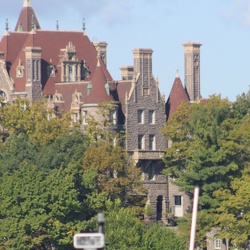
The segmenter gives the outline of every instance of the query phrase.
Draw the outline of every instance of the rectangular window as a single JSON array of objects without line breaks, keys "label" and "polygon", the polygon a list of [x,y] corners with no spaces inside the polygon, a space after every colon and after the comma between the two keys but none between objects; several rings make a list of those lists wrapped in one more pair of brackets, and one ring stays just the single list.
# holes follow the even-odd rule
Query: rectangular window
[{"label": "rectangular window", "polygon": [[149,95],[149,89],[147,88],[143,88],[143,95],[145,96]]},{"label": "rectangular window", "polygon": [[73,116],[74,123],[78,122],[78,114],[76,113],[74,113]]},{"label": "rectangular window", "polygon": [[216,238],[215,240],[214,238],[214,249],[221,249],[221,239]]},{"label": "rectangular window", "polygon": [[174,205],[177,206],[181,206],[182,204],[181,199],[182,201],[182,196],[174,196]]},{"label": "rectangular window", "polygon": [[174,197],[174,216],[179,217],[183,217],[183,199],[182,201],[183,197],[181,195],[177,195],[175,196]]},{"label": "rectangular window", "polygon": [[140,124],[144,124],[144,110],[138,110],[138,123]]},{"label": "rectangular window", "polygon": [[87,110],[82,110],[82,124],[87,124]]},{"label": "rectangular window", "polygon": [[155,150],[155,135],[149,135],[149,150]]},{"label": "rectangular window", "polygon": [[144,135],[138,135],[138,149],[140,150],[144,150],[145,146],[144,137]]},{"label": "rectangular window", "polygon": [[153,110],[149,110],[149,117],[148,115],[149,120],[149,124],[155,124],[155,111]]},{"label": "rectangular window", "polygon": [[73,65],[69,65],[68,67],[69,73],[68,71],[69,76],[69,80],[70,82],[74,82],[75,81],[75,77],[73,67]]},{"label": "rectangular window", "polygon": [[116,110],[110,110],[109,117],[111,123],[115,125],[117,123],[116,114]]}]

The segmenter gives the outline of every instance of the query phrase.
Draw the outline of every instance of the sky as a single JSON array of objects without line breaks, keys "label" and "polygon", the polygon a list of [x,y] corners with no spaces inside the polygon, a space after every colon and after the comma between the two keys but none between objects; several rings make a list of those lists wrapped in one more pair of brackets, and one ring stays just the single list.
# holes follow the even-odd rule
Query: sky
[{"label": "sky", "polygon": [[[182,44],[189,41],[201,43],[201,94],[204,99],[214,94],[219,94],[224,98],[234,101],[238,95],[248,92],[250,83],[250,0],[52,0],[31,0],[32,5],[43,30],[55,30],[58,19],[60,30],[68,30],[81,31],[83,19],[85,17],[86,32],[91,41],[104,41],[108,43],[107,54],[107,66],[114,80],[121,80],[120,67],[133,64],[133,49],[138,48],[151,48],[153,52],[153,76],[158,78],[160,90],[167,100],[178,69],[181,80],[184,85],[184,50]],[[5,21],[8,17],[9,30],[13,31],[23,4],[23,0],[10,0],[1,2],[0,17],[0,34],[5,34]]]}]

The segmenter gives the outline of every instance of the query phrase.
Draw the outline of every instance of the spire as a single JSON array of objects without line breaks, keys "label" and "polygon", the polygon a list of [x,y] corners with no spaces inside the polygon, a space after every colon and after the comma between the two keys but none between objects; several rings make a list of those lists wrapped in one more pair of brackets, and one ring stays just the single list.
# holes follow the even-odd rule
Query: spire
[{"label": "spire", "polygon": [[15,29],[15,31],[19,31],[28,32],[32,30],[33,29],[38,30],[36,29],[41,29],[41,28],[36,16],[31,4],[31,0],[24,0],[22,9],[17,22]]},{"label": "spire", "polygon": [[[187,94],[182,84],[179,74],[177,74],[175,78],[174,82],[172,86],[169,97],[166,104],[166,110],[167,118],[168,118],[176,111],[178,107],[183,101],[188,103],[189,101],[188,95]],[[178,73],[178,71],[176,72]]]},{"label": "spire", "polygon": [[24,0],[23,7],[31,7],[31,0]]}]

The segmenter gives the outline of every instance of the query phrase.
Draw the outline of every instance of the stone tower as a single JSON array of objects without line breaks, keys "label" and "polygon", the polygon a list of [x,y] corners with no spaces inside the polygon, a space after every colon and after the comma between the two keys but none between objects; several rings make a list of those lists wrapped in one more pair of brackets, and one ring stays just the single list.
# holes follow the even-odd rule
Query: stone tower
[{"label": "stone tower", "polygon": [[26,66],[26,87],[27,97],[30,101],[34,100],[38,100],[42,98],[42,94],[41,73],[41,55],[42,49],[39,47],[27,47],[25,48]]},{"label": "stone tower", "polygon": [[198,101],[200,98],[200,48],[201,44],[196,42],[188,42],[183,44],[184,48],[184,58],[185,78],[185,87],[188,95],[191,102]]}]

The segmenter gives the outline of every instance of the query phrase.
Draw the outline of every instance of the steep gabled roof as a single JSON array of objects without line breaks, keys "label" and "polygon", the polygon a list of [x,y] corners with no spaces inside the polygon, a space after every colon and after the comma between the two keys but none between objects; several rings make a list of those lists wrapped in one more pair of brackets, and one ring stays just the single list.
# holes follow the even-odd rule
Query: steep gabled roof
[{"label": "steep gabled roof", "polygon": [[99,104],[103,102],[107,102],[114,101],[114,99],[110,92],[110,85],[108,80],[101,66],[103,63],[102,61],[98,59],[97,66],[95,70],[94,74],[91,81],[91,87],[87,96],[84,101],[85,104]]},{"label": "steep gabled roof", "polygon": [[[25,53],[24,49],[27,47],[36,47],[41,48],[42,52],[42,78],[43,94],[48,95],[53,95],[55,92],[55,83],[61,82],[61,70],[60,63],[62,52],[70,42],[74,45],[77,57],[81,62],[81,60],[85,61],[90,73],[88,80],[92,81],[93,76],[97,66],[97,51],[93,44],[83,32],[71,31],[51,31],[37,30],[34,32],[9,32],[8,35],[5,35],[0,43],[0,51],[4,52],[5,58],[11,64],[10,74],[15,83],[15,91],[20,92],[25,91],[26,78],[25,77],[26,71],[24,71],[24,78],[16,78],[16,68],[20,61],[25,66]],[[113,80],[104,63],[100,59],[100,66],[107,82],[112,82]],[[56,76],[48,79],[47,72],[47,67],[51,62],[56,68]]]},{"label": "steep gabled roof", "polygon": [[31,4],[31,0],[24,0],[23,6],[17,22],[15,29],[15,31],[28,32],[32,30],[32,28],[37,29],[41,29],[40,25],[33,9]]},{"label": "steep gabled roof", "polygon": [[189,102],[189,99],[187,93],[184,88],[180,79],[179,75],[177,74],[172,87],[169,97],[166,104],[166,111],[167,119],[176,111],[181,102]]}]

